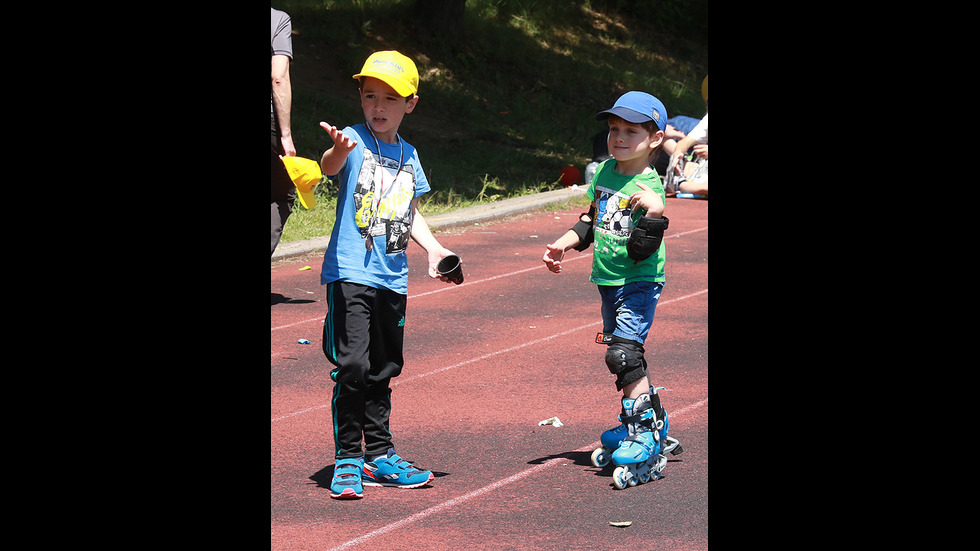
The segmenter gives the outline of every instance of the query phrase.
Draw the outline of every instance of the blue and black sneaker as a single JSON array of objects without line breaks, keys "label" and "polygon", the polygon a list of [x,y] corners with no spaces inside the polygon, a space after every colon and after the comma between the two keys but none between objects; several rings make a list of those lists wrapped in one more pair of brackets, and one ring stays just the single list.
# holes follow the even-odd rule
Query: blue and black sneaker
[{"label": "blue and black sneaker", "polygon": [[389,449],[387,456],[379,458],[372,462],[366,462],[363,466],[363,485],[368,486],[387,486],[403,488],[417,488],[430,482],[435,477],[431,471],[421,471],[395,454],[394,449]]},{"label": "blue and black sneaker", "polygon": [[355,499],[363,497],[363,493],[362,478],[361,474],[363,466],[363,458],[347,458],[337,460],[335,465],[333,478],[330,486],[331,492],[330,497],[338,499]]}]

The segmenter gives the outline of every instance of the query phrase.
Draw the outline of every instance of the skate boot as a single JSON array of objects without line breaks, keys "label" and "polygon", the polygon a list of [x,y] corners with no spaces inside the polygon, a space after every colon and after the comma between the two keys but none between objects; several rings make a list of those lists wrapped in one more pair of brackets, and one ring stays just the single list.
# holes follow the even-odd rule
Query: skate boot
[{"label": "skate boot", "polygon": [[657,425],[659,436],[659,440],[661,444],[661,454],[665,455],[669,453],[672,455],[678,455],[682,453],[683,449],[678,440],[674,437],[668,436],[669,417],[665,409],[663,412],[663,419],[657,421]]},{"label": "skate boot", "polygon": [[591,458],[591,462],[593,466],[601,468],[609,464],[612,452],[619,448],[622,442],[628,435],[627,427],[621,424],[602,433],[600,437],[600,447],[595,449],[592,453]]},{"label": "skate boot", "polygon": [[653,425],[653,430],[657,431],[661,448],[660,453],[665,456],[668,452],[672,455],[678,455],[684,451],[677,439],[672,437],[668,436],[669,422],[668,414],[661,404],[658,390],[667,390],[663,387],[652,387],[650,391],[651,404],[655,413],[655,419]]},{"label": "skate boot", "polygon": [[623,411],[621,417],[628,434],[620,446],[611,455],[612,462],[617,466],[613,473],[613,484],[616,489],[621,489],[641,483],[645,483],[653,479],[660,478],[661,472],[666,465],[666,458],[661,454],[660,437],[660,430],[653,428],[658,425],[649,394],[644,394],[635,399],[623,398],[622,403]]},{"label": "skate boot", "polygon": [[[591,462],[593,466],[601,468],[609,464],[611,460],[611,453],[617,449],[628,435],[628,431],[625,425],[621,424],[604,432],[600,437],[600,447],[592,451]],[[661,453],[665,455],[669,452],[674,456],[684,452],[678,440],[668,435],[668,420],[667,413],[663,409],[663,421],[657,423],[661,445]],[[659,405],[659,397],[656,390],[665,390],[664,386],[651,389],[650,394],[651,402],[655,408]],[[622,422],[622,414],[619,418]]]}]

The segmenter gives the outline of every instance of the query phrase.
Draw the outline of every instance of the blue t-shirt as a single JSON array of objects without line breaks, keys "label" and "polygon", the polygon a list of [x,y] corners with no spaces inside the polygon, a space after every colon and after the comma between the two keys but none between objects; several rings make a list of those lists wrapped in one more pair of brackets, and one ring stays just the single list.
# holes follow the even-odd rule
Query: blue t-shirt
[{"label": "blue t-shirt", "polygon": [[[321,270],[321,285],[336,281],[354,282],[377,288],[385,288],[401,294],[407,294],[408,263],[405,251],[409,242],[413,218],[412,201],[430,190],[415,148],[399,137],[399,144],[390,144],[379,141],[381,160],[379,165],[375,138],[363,123],[343,129],[343,133],[357,142],[338,174],[339,184],[336,219],[325,254]],[[371,239],[371,251],[366,248],[366,239]]]}]

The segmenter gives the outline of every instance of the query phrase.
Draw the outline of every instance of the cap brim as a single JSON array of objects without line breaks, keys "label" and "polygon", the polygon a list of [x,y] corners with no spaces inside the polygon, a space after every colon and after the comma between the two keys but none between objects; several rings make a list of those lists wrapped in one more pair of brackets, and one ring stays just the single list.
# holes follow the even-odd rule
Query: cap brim
[{"label": "cap brim", "polygon": [[297,187],[297,195],[299,199],[302,206],[308,210],[315,208],[316,204],[316,200],[312,189],[309,191],[303,191]]},{"label": "cap brim", "polygon": [[353,79],[359,79],[363,77],[371,77],[383,81],[394,89],[396,93],[403,97],[415,96],[416,91],[408,84],[387,74],[368,71],[353,75]]},{"label": "cap brim", "polygon": [[281,158],[285,167],[297,190],[297,194],[300,199],[302,205],[307,209],[311,209],[315,207],[316,201],[313,193],[316,186],[322,179],[322,173],[318,162],[301,157],[291,156]]},{"label": "cap brim", "polygon": [[596,120],[606,120],[610,115],[614,115],[630,123],[637,124],[653,121],[654,119],[648,116],[628,108],[622,107],[615,107],[608,110],[598,113],[595,117]]}]

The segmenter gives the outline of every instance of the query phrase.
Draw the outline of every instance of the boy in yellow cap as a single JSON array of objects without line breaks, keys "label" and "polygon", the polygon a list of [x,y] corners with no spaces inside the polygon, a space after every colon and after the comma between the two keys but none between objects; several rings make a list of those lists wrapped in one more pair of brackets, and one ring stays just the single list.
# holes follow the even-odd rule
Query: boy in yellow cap
[{"label": "boy in yellow cap", "polygon": [[418,103],[419,72],[410,58],[392,50],[373,53],[356,75],[365,122],[341,130],[324,122],[319,123],[335,144],[320,157],[321,172],[329,176],[338,175],[339,185],[336,219],[322,265],[321,284],[325,285],[329,312],[324,321],[323,351],[334,368],[329,374],[335,382],[332,407],[336,462],[330,496],[341,500],[363,497],[362,485],[418,488],[432,481],[433,473],[417,469],[395,453],[388,422],[391,409],[390,380],[401,373],[408,272],[406,249],[410,238],[427,252],[429,276],[446,282],[450,279],[437,273],[439,260],[453,253],[438,243],[418,209],[418,198],[431,189],[414,148],[397,133],[405,115],[412,112]]}]

